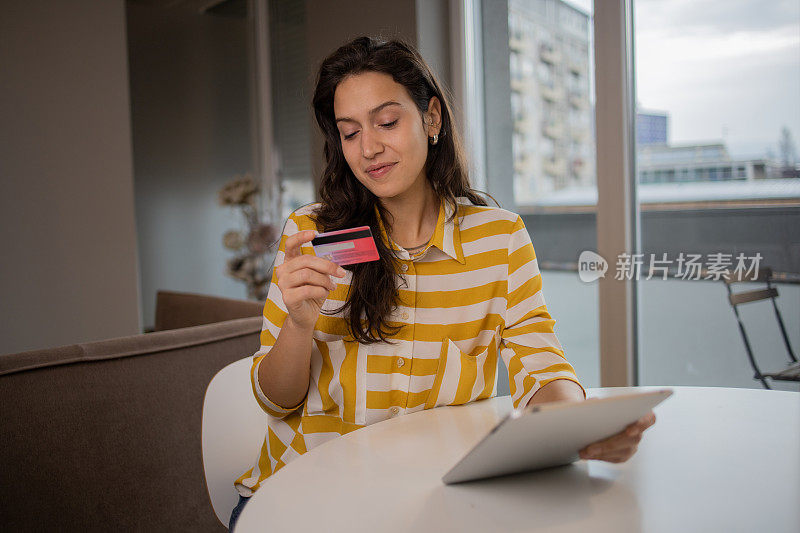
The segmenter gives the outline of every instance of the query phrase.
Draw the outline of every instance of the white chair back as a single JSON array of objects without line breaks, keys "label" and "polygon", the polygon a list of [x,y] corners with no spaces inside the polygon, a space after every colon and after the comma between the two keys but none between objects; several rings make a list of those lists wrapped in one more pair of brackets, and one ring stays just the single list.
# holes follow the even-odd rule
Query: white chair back
[{"label": "white chair back", "polygon": [[238,501],[238,496],[233,486],[233,481],[253,466],[258,457],[266,433],[267,415],[258,405],[253,395],[249,376],[253,359],[249,357],[230,364],[219,371],[211,381],[206,391],[203,408],[202,429],[202,452],[207,488],[214,511],[223,525],[227,527],[231,512]]}]

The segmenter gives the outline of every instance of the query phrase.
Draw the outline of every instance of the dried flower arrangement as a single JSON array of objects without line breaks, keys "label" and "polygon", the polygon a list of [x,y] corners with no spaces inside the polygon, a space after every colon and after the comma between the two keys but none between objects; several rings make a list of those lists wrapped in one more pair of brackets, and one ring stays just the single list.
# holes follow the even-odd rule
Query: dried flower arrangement
[{"label": "dried flower arrangement", "polygon": [[267,289],[271,276],[271,256],[277,248],[278,231],[274,225],[263,221],[259,211],[259,203],[261,188],[252,175],[246,174],[242,176],[236,176],[218,192],[218,201],[221,206],[239,208],[244,216],[247,227],[246,235],[237,230],[228,230],[223,237],[223,245],[229,250],[236,252],[235,256],[227,261],[227,274],[246,283],[248,298],[263,301],[267,296]]}]

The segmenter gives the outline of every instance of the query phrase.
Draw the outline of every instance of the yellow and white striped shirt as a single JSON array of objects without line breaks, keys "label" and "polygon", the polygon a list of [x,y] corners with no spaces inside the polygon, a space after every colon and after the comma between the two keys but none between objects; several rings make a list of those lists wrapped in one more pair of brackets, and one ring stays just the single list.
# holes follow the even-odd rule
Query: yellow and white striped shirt
[{"label": "yellow and white striped shirt", "polygon": [[[392,342],[363,345],[349,338],[343,316],[320,314],[313,335],[310,378],[307,396],[299,405],[287,408],[271,401],[258,386],[258,366],[274,344],[287,314],[278,285],[271,284],[265,306],[260,348],[253,356],[251,386],[259,404],[269,415],[266,435],[256,465],[234,482],[241,496],[250,496],[264,479],[308,450],[345,433],[390,418],[443,405],[456,405],[496,396],[498,356],[502,358],[509,373],[510,390],[515,407],[524,406],[538,389],[555,379],[567,379],[580,384],[572,367],[565,359],[542,294],[542,282],[531,240],[520,216],[499,208],[474,206],[465,198],[458,198],[458,216],[448,222],[452,210],[443,201],[434,235],[423,254],[413,257],[389,238],[379,218],[381,237],[402,258],[398,274],[399,305],[389,320],[390,325],[404,325]],[[301,230],[318,230],[310,216],[319,203],[295,210],[286,223],[274,266],[283,262],[286,237]],[[335,310],[344,303],[351,275],[349,271],[324,304],[323,311]],[[309,242],[300,249],[305,254],[314,254]]]}]

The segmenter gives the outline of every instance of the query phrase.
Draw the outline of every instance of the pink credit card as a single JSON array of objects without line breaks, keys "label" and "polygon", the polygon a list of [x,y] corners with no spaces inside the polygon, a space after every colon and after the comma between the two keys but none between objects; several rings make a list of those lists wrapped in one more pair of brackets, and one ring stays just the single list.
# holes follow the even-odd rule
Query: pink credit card
[{"label": "pink credit card", "polygon": [[317,234],[311,243],[316,255],[332,261],[340,266],[379,260],[379,255],[369,225]]}]

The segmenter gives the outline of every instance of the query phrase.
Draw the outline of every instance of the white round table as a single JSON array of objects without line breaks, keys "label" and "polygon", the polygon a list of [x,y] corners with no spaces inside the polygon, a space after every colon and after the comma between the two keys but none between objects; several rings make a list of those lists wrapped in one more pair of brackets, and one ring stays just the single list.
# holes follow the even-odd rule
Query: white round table
[{"label": "white round table", "polygon": [[[508,396],[457,407],[435,408],[375,424],[327,442],[297,459],[268,479],[245,507],[236,528],[237,533],[264,531],[431,532],[541,531],[558,532],[674,532],[759,531],[800,532],[800,393],[749,389],[673,387],[674,395],[656,408],[657,423],[646,431],[635,457],[621,465],[589,460],[546,470],[448,486],[440,478],[512,407]],[[589,389],[590,397],[664,387]]]}]

